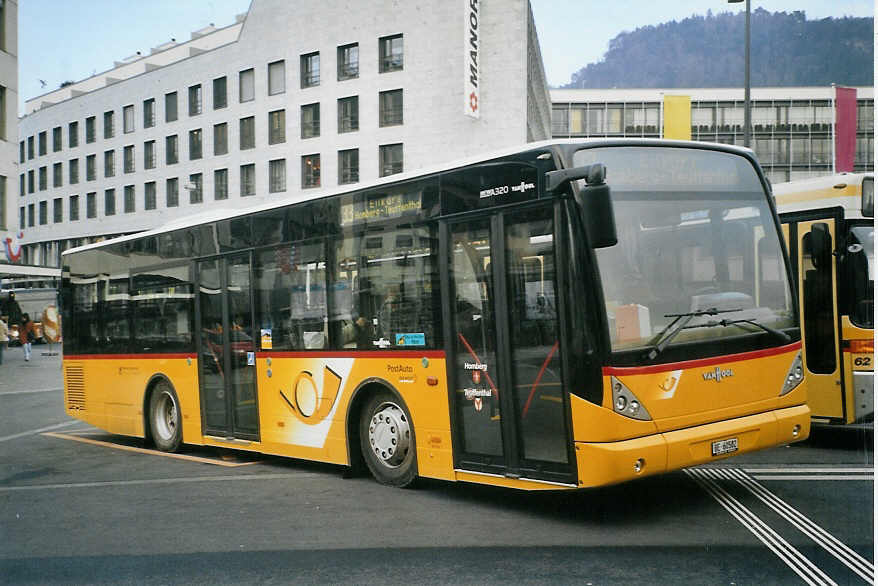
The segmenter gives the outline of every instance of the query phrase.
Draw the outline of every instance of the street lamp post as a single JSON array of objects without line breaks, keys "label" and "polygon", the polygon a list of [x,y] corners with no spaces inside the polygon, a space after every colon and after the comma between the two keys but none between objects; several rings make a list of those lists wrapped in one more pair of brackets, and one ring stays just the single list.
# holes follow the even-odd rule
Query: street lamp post
[{"label": "street lamp post", "polygon": [[727,0],[730,3],[738,3],[745,1],[745,75],[744,90],[745,94],[744,101],[745,114],[744,123],[744,140],[745,146],[749,148],[751,145],[751,119],[750,96],[750,32],[750,0]]}]

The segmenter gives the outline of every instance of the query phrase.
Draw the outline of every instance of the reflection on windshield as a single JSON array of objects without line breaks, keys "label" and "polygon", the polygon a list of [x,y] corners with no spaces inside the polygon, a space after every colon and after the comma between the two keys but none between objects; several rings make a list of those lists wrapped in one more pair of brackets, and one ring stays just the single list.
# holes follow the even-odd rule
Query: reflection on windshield
[{"label": "reflection on windshield", "polygon": [[873,328],[874,318],[874,226],[855,226],[850,228],[850,236],[843,259],[843,263],[845,279],[850,292],[847,312],[852,322],[860,327]]},{"label": "reflection on windshield", "polygon": [[[767,204],[754,193],[748,202],[711,195],[710,200],[691,192],[687,194],[628,192],[613,195],[619,240],[617,246],[597,251],[614,348],[644,346],[673,320],[669,315],[716,309],[728,320],[752,320],[774,328],[793,327],[791,299],[778,237]],[[711,321],[708,316],[696,316],[676,338],[675,342],[721,336],[742,335],[739,328],[692,328]]]}]

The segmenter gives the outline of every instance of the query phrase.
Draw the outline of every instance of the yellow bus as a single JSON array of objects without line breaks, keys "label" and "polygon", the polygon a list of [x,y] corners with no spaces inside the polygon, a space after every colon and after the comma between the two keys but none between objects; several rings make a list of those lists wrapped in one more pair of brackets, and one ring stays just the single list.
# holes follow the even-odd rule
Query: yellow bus
[{"label": "yellow bus", "polygon": [[809,404],[814,422],[840,424],[864,423],[872,425],[874,408],[873,366],[874,356],[874,175],[861,173],[835,175],[778,184],[773,189],[799,292],[800,317],[804,338],[804,363],[809,381]]},{"label": "yellow bus", "polygon": [[593,140],[539,143],[419,173],[389,177],[368,185],[302,193],[246,211],[214,211],[212,216],[67,251],[63,255],[64,376],[66,413],[112,433],[149,438],[160,450],[177,451],[183,444],[225,447],[337,464],[370,472],[382,483],[402,487],[421,477],[530,489],[571,489],[616,483],[805,439],[810,430],[797,310],[777,220],[764,178],[751,151],[730,146],[670,141]]}]

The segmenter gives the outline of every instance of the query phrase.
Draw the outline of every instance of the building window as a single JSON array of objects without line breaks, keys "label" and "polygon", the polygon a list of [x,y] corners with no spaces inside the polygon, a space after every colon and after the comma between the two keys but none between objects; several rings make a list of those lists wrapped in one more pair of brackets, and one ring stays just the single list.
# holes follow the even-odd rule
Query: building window
[{"label": "building window", "polygon": [[0,230],[5,230],[8,228],[6,211],[7,195],[7,176],[0,176]]},{"label": "building window", "polygon": [[115,189],[106,189],[105,192],[105,216],[110,216],[115,215]]},{"label": "building window", "polygon": [[399,125],[403,124],[403,89],[385,91],[379,93],[379,127]]},{"label": "building window", "polygon": [[379,38],[379,73],[383,73],[395,71],[403,69],[403,34]]},{"label": "building window", "polygon": [[104,139],[108,139],[113,138],[114,134],[114,111],[109,111],[104,113]]},{"label": "building window", "polygon": [[39,204],[39,225],[46,225],[48,222],[48,208],[47,201],[40,201]]},{"label": "building window", "polygon": [[338,184],[344,184],[355,183],[359,181],[359,153],[358,149],[350,149],[348,150],[342,150],[338,152],[339,161],[338,166],[339,175],[338,180]]},{"label": "building window", "polygon": [[69,148],[73,148],[78,147],[78,122],[74,121],[69,123],[68,128],[68,138]]},{"label": "building window", "polygon": [[359,73],[359,65],[358,44],[355,43],[337,47],[337,77],[339,81],[357,78]]},{"label": "building window", "polygon": [[86,117],[86,144],[95,142],[96,138],[96,119],[93,115],[92,117]]},{"label": "building window", "polygon": [[213,109],[215,110],[227,107],[227,79],[224,75],[223,77],[217,78],[213,80]]},{"label": "building window", "polygon": [[123,133],[130,133],[134,132],[134,105],[128,105],[123,107]]},{"label": "building window", "polygon": [[177,207],[179,204],[179,182],[178,178],[170,178],[166,180],[166,207]]},{"label": "building window", "polygon": [[178,107],[177,92],[170,92],[165,95],[165,122],[172,122],[178,120]]},{"label": "building window", "polygon": [[223,200],[228,199],[228,169],[218,169],[214,171],[214,200]]},{"label": "building window", "polygon": [[28,227],[33,227],[35,224],[35,204],[28,204]]},{"label": "building window", "polygon": [[70,221],[79,221],[79,195],[73,195],[69,197],[68,207],[68,216]]},{"label": "building window", "polygon": [[286,159],[270,160],[269,163],[269,192],[274,193],[286,191]]},{"label": "building window", "polygon": [[178,148],[178,136],[176,135],[166,136],[166,164],[170,165],[178,163],[179,159]]},{"label": "building window", "polygon": [[240,119],[240,150],[245,150],[255,148],[255,117],[249,117]]},{"label": "building window", "polygon": [[144,169],[152,169],[156,167],[155,141],[151,140],[144,143]]},{"label": "building window", "polygon": [[20,230],[24,230],[26,226],[26,209],[24,206],[20,207],[19,222],[19,228]]},{"label": "building window", "polygon": [[196,129],[189,132],[189,160],[196,160],[202,158],[202,129]]},{"label": "building window", "polygon": [[26,194],[26,177],[24,173],[20,173],[20,184],[19,195],[23,198]]},{"label": "building window", "polygon": [[305,139],[320,136],[320,103],[315,103],[301,106],[301,138]]},{"label": "building window", "polygon": [[319,52],[312,53],[301,55],[300,60],[301,84],[302,89],[319,85],[320,81],[320,57]]},{"label": "building window", "polygon": [[59,223],[63,222],[63,198],[54,198],[53,203],[53,223]]},{"label": "building window", "polygon": [[400,142],[396,144],[382,145],[379,148],[379,176],[382,177],[403,172],[403,146]]},{"label": "building window", "polygon": [[43,156],[47,154],[47,131],[43,131],[38,134],[39,141],[38,139],[39,147],[39,156]]},{"label": "building window", "polygon": [[155,124],[155,98],[150,98],[143,101],[143,128],[152,128]]},{"label": "building window", "polygon": [[302,188],[313,188],[320,187],[320,154],[312,154],[308,155],[302,156],[302,170],[301,174],[302,178]]},{"label": "building window", "polygon": [[124,173],[133,173],[135,170],[135,164],[134,160],[135,154],[133,145],[128,145],[123,148],[123,169]]},{"label": "building window", "polygon": [[202,110],[202,89],[200,84],[199,84],[188,87],[188,108],[189,116],[193,116],[201,114]]},{"label": "building window", "polygon": [[24,163],[26,159],[25,150],[25,141],[23,140],[21,141],[20,142],[20,152],[19,161],[20,163]]},{"label": "building window", "polygon": [[94,181],[96,178],[96,155],[93,154],[86,157],[86,181]]},{"label": "building window", "polygon": [[358,96],[343,98],[338,99],[338,132],[343,133],[357,131],[359,127],[358,124]]},{"label": "building window", "polygon": [[203,193],[202,188],[203,184],[201,172],[196,174],[190,174],[189,179],[189,183],[186,187],[189,192],[189,204],[195,204],[202,203],[203,199]]},{"label": "building window", "polygon": [[104,152],[104,177],[107,178],[115,176],[115,167],[114,150],[109,150]]},{"label": "building window", "polygon": [[62,163],[58,162],[53,165],[53,188],[61,187],[63,184],[63,167]]},{"label": "building window", "polygon": [[33,169],[28,170],[28,193],[30,194],[34,193],[35,189],[35,177],[34,173],[35,173]]},{"label": "building window", "polygon": [[28,160],[32,160],[34,157],[34,138],[35,137],[31,136],[27,138],[27,144]]},{"label": "building window", "polygon": [[53,152],[58,152],[62,150],[62,129],[60,126],[53,128]]},{"label": "building window", "polygon": [[39,191],[43,191],[47,189],[47,166],[43,166],[39,168]]},{"label": "building window", "polygon": [[152,210],[156,209],[157,205],[156,190],[156,182],[148,182],[144,184],[144,210]]},{"label": "building window", "polygon": [[255,164],[249,164],[240,166],[240,193],[241,197],[251,196],[255,195]]},{"label": "building window", "polygon": [[254,100],[255,96],[255,80],[254,69],[250,68],[239,73],[239,101],[242,103]]},{"label": "building window", "polygon": [[133,185],[128,185],[124,187],[124,213],[135,213],[135,190]]},{"label": "building window", "polygon": [[279,60],[268,65],[268,95],[274,95],[286,92],[285,91],[285,60]]},{"label": "building window", "polygon": [[285,110],[280,110],[269,112],[269,144],[277,144],[285,142]]},{"label": "building window", "polygon": [[[0,139],[4,140],[8,140],[7,131],[7,116],[6,112],[7,108],[7,94],[6,87],[0,85]],[[0,20],[0,28],[3,28],[3,22]],[[0,12],[2,12],[2,6],[0,6]]]},{"label": "building window", "polygon": [[87,193],[86,208],[87,206],[86,212],[87,218],[97,218],[96,192],[91,192]]},{"label": "building window", "polygon": [[73,185],[78,184],[79,180],[79,159],[70,159],[68,164],[69,176],[69,184]]},{"label": "building window", "polygon": [[214,156],[228,154],[228,127],[227,123],[222,123],[214,125]]}]

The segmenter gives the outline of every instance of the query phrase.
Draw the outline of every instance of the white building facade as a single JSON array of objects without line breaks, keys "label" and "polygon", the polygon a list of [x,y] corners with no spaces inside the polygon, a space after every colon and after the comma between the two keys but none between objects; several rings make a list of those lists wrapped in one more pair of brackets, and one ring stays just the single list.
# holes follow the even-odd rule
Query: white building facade
[{"label": "white building facade", "polygon": [[8,262],[10,252],[14,258],[18,250],[17,242],[18,227],[15,183],[19,174],[17,150],[18,126],[18,39],[17,35],[18,3],[14,0],[3,0],[0,4],[0,240],[3,253],[1,263]]},{"label": "white building facade", "polygon": [[61,250],[103,238],[153,228],[181,217],[217,209],[247,207],[275,200],[295,201],[297,197],[348,184],[354,189],[387,175],[428,167],[484,151],[551,137],[551,109],[529,0],[487,0],[367,3],[332,0],[317,3],[283,0],[253,0],[249,12],[228,27],[197,30],[187,42],[171,41],[116,63],[113,69],[27,101],[27,114],[20,120],[17,177],[19,195],[14,226],[23,230],[24,262],[59,267]]}]

